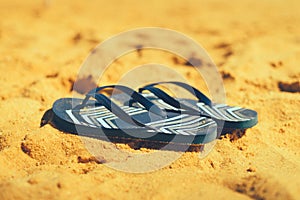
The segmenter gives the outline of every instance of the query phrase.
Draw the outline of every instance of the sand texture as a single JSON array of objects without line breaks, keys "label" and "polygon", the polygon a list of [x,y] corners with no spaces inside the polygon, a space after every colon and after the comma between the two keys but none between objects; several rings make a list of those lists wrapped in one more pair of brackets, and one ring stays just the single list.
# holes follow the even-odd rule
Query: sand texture
[{"label": "sand texture", "polygon": [[[151,1],[99,1],[35,0],[19,1],[0,0],[0,116],[0,200],[25,199],[207,199],[300,199],[300,36],[300,2],[296,0],[228,1],[157,0]],[[53,102],[59,98],[72,96],[71,89],[81,65],[94,47],[111,36],[130,29],[151,26],[173,29],[188,35],[204,47],[215,62],[222,76],[226,93],[226,102],[231,105],[238,105],[256,110],[259,115],[259,123],[240,137],[227,135],[219,139],[210,154],[203,159],[199,159],[199,152],[187,152],[171,164],[153,172],[137,174],[118,171],[109,167],[104,162],[95,159],[89,152],[79,136],[64,133],[49,125],[39,128],[41,118],[46,110],[52,107]],[[148,51],[134,52],[117,60],[98,83],[103,85],[116,83],[131,67],[155,61],[169,66],[188,79],[189,83],[201,89],[201,78],[192,68],[177,60],[170,54]],[[142,153],[156,151],[146,148],[134,149],[124,144],[117,144],[119,147],[135,153]]]}]

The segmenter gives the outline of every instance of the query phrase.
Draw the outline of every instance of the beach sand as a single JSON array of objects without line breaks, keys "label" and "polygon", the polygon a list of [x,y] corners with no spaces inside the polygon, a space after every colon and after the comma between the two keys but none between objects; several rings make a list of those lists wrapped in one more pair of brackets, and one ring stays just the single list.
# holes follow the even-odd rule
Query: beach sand
[{"label": "beach sand", "polygon": [[[153,1],[149,2],[135,1],[78,1],[56,0],[33,1],[0,0],[0,7],[0,115],[0,199],[188,199],[300,199],[300,128],[299,124],[300,108],[300,16],[299,12],[300,2],[295,0],[231,1]],[[226,102],[231,105],[237,105],[257,110],[260,122],[238,139],[228,135],[219,139],[209,155],[200,160],[198,152],[186,152],[177,160],[161,169],[147,173],[127,173],[113,169],[105,164],[94,159],[79,136],[63,133],[49,125],[39,128],[41,118],[46,110],[52,107],[53,102],[59,98],[72,96],[71,88],[82,63],[96,45],[114,35],[130,29],[151,26],[167,28],[186,34],[204,47],[215,62],[223,78],[226,95]],[[140,56],[134,53],[119,59],[102,79],[101,84],[114,84],[129,67],[148,62],[162,62],[182,74],[193,85],[199,88],[200,77],[188,66],[174,63],[171,55],[165,55],[143,52]],[[143,148],[135,150],[123,144],[117,144],[122,148],[138,153],[155,151]]]}]

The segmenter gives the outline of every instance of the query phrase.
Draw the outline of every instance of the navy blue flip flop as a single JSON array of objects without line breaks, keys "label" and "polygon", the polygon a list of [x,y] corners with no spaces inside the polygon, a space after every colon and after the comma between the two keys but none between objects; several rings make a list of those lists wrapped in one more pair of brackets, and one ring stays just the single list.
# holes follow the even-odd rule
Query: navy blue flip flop
[{"label": "navy blue flip flop", "polygon": [[[217,125],[213,120],[203,116],[177,113],[175,112],[168,112],[158,106],[137,92],[125,86],[117,85],[110,85],[96,88],[90,91],[84,99],[72,98],[64,98],[56,100],[53,105],[52,109],[48,110],[44,115],[41,122],[41,126],[49,123],[58,129],[66,132],[78,134],[78,135],[109,139],[118,138],[148,141],[167,142],[189,144],[203,144],[211,142],[217,138]],[[130,96],[134,102],[138,102],[141,107],[136,107],[119,104],[102,93],[106,88],[115,89]]]},{"label": "navy blue flip flop", "polygon": [[[224,104],[220,104],[214,103],[206,96],[201,92],[195,88],[185,83],[173,81],[168,82],[160,82],[149,84],[139,89],[139,92],[145,97],[153,103],[161,108],[176,112],[186,113],[204,116],[212,119],[217,122],[219,131],[218,129],[219,134],[223,134],[235,130],[241,130],[246,129],[252,127],[256,125],[258,121],[257,116],[257,112],[253,110],[239,107],[235,106],[231,106]],[[188,91],[196,97],[196,100],[187,99],[183,98],[175,98],[171,96],[156,86],[165,84],[173,84],[182,88]],[[134,105],[135,101],[131,101],[130,105]],[[146,90],[151,93],[142,93]]]}]

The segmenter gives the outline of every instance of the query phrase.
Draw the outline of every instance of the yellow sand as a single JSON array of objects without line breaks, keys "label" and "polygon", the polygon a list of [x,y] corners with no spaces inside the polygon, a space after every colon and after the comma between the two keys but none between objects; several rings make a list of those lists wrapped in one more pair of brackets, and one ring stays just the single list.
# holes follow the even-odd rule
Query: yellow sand
[{"label": "yellow sand", "polygon": [[[294,82],[294,89],[299,91],[300,72],[300,3],[296,0],[281,1],[277,0],[251,1],[172,1],[115,1],[99,1],[35,0],[19,1],[0,0],[0,7],[0,114],[0,199],[171,199],[300,199],[300,139],[299,135],[300,94],[280,90],[291,90],[290,85]],[[94,161],[79,137],[61,132],[48,125],[39,129],[40,119],[45,111],[50,108],[56,99],[72,95],[70,89],[82,62],[97,44],[115,34],[134,28],[147,26],[155,26],[172,29],[183,33],[193,38],[207,50],[223,74],[228,104],[244,106],[256,110],[260,116],[258,125],[246,131],[245,136],[232,141],[229,136],[219,139],[211,153],[205,159],[199,159],[197,152],[185,152],[181,158],[160,170],[143,174],[135,174],[120,172]],[[134,53],[124,57],[112,67],[102,80],[102,84],[114,84],[120,77],[120,68],[125,72],[130,66],[150,62],[156,58],[153,53],[144,52],[141,57]],[[200,79],[191,67],[175,64],[170,54],[164,58],[158,54],[156,59],[172,66],[196,87]],[[128,150],[139,153],[153,150],[144,149],[136,150]]]}]

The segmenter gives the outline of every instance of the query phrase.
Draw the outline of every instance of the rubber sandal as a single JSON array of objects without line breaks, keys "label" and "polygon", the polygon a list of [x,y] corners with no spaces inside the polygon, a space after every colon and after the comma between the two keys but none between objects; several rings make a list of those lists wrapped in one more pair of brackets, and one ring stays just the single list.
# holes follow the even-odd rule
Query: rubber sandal
[{"label": "rubber sandal", "polygon": [[[205,95],[195,88],[185,83],[173,81],[169,82],[159,82],[150,84],[143,87],[139,89],[139,93],[161,108],[166,109],[169,111],[178,112],[186,112],[192,114],[204,116],[212,119],[217,122],[218,126],[218,135],[230,132],[234,130],[239,130],[246,129],[252,127],[258,123],[257,112],[253,110],[239,107],[235,106],[229,106],[225,104],[220,104],[214,103]],[[194,100],[182,98],[174,98],[155,86],[163,84],[173,84],[178,86],[188,91],[195,96],[197,100]],[[130,101],[130,105],[134,105],[134,101]],[[146,90],[151,93],[141,93]]]},{"label": "rubber sandal", "polygon": [[[65,132],[73,133],[84,136],[113,139],[115,138],[141,140],[148,141],[200,144],[208,143],[216,139],[217,135],[217,124],[212,120],[202,116],[183,114],[172,112],[167,112],[156,105],[135,91],[125,86],[117,85],[110,85],[93,89],[86,95],[85,99],[71,98],[64,98],[56,100],[53,105],[52,109],[48,110],[44,115],[41,122],[41,127],[48,123]],[[136,102],[143,106],[138,108],[125,105],[120,106],[101,92],[107,88],[116,89],[127,94]],[[93,98],[96,100],[89,100]]]}]

